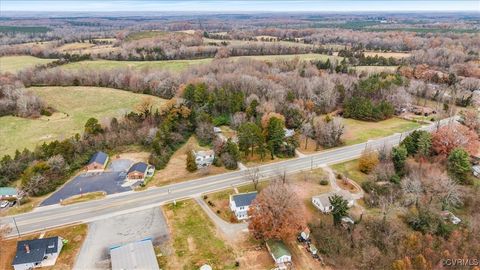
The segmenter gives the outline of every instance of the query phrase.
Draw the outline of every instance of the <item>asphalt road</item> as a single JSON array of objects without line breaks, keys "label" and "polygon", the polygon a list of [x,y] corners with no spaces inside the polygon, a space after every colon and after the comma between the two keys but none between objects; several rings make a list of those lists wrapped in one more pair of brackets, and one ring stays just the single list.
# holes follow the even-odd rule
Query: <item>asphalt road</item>
[{"label": "asphalt road", "polygon": [[[12,228],[11,237],[17,234],[14,223],[15,219],[19,232],[23,234],[76,223],[84,223],[155,207],[173,201],[192,197],[199,194],[212,192],[248,182],[245,177],[245,171],[239,171],[210,176],[157,188],[153,188],[140,192],[125,192],[109,196],[104,199],[64,206],[56,205],[41,207],[29,213],[6,217],[0,219],[0,224],[10,224]],[[350,146],[342,147],[280,162],[259,166],[260,173],[263,178],[273,177],[285,173],[291,173],[318,167],[324,165],[334,164],[359,157],[365,148],[379,149],[385,145],[397,145],[409,132],[395,134],[384,138]],[[420,128],[426,130],[432,130],[437,126],[434,124]],[[442,125],[451,120],[447,119],[442,121]]]}]

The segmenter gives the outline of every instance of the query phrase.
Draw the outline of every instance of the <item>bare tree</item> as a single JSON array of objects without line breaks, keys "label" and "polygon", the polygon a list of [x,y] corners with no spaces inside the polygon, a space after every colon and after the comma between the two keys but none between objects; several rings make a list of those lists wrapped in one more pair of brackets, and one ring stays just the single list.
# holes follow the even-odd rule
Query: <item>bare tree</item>
[{"label": "bare tree", "polygon": [[246,178],[252,182],[254,186],[255,190],[259,190],[257,189],[260,178],[260,174],[259,169],[258,167],[251,167],[253,168],[248,168],[245,172],[245,174]]}]

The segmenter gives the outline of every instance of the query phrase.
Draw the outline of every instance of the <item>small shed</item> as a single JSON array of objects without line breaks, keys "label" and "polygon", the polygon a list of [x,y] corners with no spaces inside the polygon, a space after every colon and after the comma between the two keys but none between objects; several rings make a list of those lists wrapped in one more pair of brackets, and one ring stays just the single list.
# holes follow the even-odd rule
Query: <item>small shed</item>
[{"label": "small shed", "polygon": [[291,256],[292,256],[289,250],[283,242],[284,241],[276,240],[267,240],[266,243],[267,248],[278,267],[281,268],[285,266],[285,264],[287,264],[291,263]]}]

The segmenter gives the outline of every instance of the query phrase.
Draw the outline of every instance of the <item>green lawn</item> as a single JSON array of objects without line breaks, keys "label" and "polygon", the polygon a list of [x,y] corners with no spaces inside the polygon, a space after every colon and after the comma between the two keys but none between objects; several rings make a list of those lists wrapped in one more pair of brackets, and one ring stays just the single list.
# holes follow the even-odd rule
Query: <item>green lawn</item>
[{"label": "green lawn", "polygon": [[81,133],[86,122],[91,117],[95,117],[101,122],[105,119],[115,116],[121,116],[127,112],[132,111],[136,105],[144,98],[151,98],[158,108],[165,101],[159,98],[110,88],[88,87],[33,87],[28,89],[43,99],[46,103],[54,108],[58,111],[49,117],[43,116],[37,119],[29,119],[10,116],[6,116],[0,117],[0,156],[7,154],[12,154],[17,149],[29,148],[31,149],[36,145],[57,139],[66,139],[80,132]]},{"label": "green lawn", "polygon": [[216,235],[214,225],[199,206],[192,199],[187,201],[177,202],[177,205],[170,204],[164,207],[165,212],[171,229],[172,243],[175,258],[167,258],[167,269],[197,269],[203,264],[209,264],[215,269],[235,269],[235,260],[233,251],[225,242]]},{"label": "green lawn", "polygon": [[344,174],[346,177],[355,181],[360,184],[368,180],[368,175],[361,172],[358,168],[358,159],[354,159],[356,160],[353,160],[337,164],[331,166],[334,171]]},{"label": "green lawn", "polygon": [[168,32],[160,31],[139,31],[141,32],[136,32],[129,34],[126,38],[127,41],[137,40],[147,38],[159,37],[168,34]]},{"label": "green lawn", "polygon": [[403,132],[417,128],[421,126],[419,123],[414,122],[405,120],[395,117],[382,121],[376,122],[369,122],[346,118],[348,119],[343,119],[345,127],[345,133],[343,139],[346,145],[350,145],[365,142],[370,139],[374,139],[392,135],[395,133]]},{"label": "green lawn", "polygon": [[26,68],[33,67],[40,64],[45,64],[57,60],[55,59],[44,59],[31,56],[3,56],[5,57],[0,57],[0,73],[10,72],[11,73],[16,73],[21,70]]},{"label": "green lawn", "polygon": [[[128,67],[136,69],[148,69],[169,70],[175,72],[184,70],[191,66],[210,63],[214,58],[204,58],[206,59],[182,60],[147,61],[123,61],[105,60],[85,61],[70,63],[61,67],[68,69],[79,69],[83,68],[88,69],[105,69],[109,70]],[[320,60],[325,61],[328,57],[332,60],[339,57],[320,54],[298,54],[296,55],[272,55],[250,56],[246,56],[232,57],[227,59],[236,60],[243,58],[250,58],[262,61],[274,61],[278,59],[291,60],[297,57],[303,61]]]}]

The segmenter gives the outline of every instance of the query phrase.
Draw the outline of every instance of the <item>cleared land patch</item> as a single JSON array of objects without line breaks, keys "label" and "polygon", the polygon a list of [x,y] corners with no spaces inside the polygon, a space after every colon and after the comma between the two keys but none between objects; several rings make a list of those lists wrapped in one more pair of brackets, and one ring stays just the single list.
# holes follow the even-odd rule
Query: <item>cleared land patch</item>
[{"label": "cleared land patch", "polygon": [[364,52],[364,55],[367,56],[371,56],[373,57],[377,55],[380,57],[390,58],[391,57],[398,59],[410,57],[411,54],[410,53],[402,52],[377,52],[374,51],[370,52]]},{"label": "cleared land patch", "polygon": [[408,131],[420,127],[420,124],[415,122],[409,121],[394,117],[383,121],[375,122],[369,122],[352,119],[344,119],[345,131],[343,138],[346,144],[346,145],[350,145],[365,142],[371,139],[379,138],[392,135],[395,133]]},{"label": "cleared land patch", "polygon": [[167,265],[166,269],[197,269],[204,264],[209,264],[215,269],[235,269],[235,260],[233,251],[230,247],[226,245],[225,241],[218,236],[215,226],[200,207],[192,199],[187,201],[177,202],[176,205],[170,204],[163,207],[168,223],[172,237],[172,246],[174,253],[167,258]]},{"label": "cleared land patch", "polygon": [[15,149],[32,148],[44,142],[60,139],[66,139],[78,133],[82,133],[86,122],[90,117],[94,117],[101,121],[116,116],[121,116],[127,112],[134,110],[135,105],[142,101],[145,98],[151,98],[157,108],[163,104],[165,100],[156,97],[109,88],[91,87],[33,87],[28,89],[38,95],[49,105],[53,107],[58,111],[51,116],[43,116],[37,119],[29,119],[10,116],[6,116],[0,117],[0,155],[15,153]]},{"label": "cleared land patch", "polygon": [[[84,61],[72,63],[63,66],[62,68],[69,69],[83,69],[110,70],[122,68],[129,68],[143,70],[141,69],[162,70],[167,70],[175,72],[182,71],[192,66],[197,65],[210,63],[215,59],[211,58],[203,58],[205,59],[181,60],[146,61],[122,61],[106,60]],[[293,55],[271,55],[249,56],[240,56],[227,58],[235,61],[242,58],[249,58],[261,61],[290,60],[297,58],[302,61],[320,60],[325,61],[330,58],[331,61],[337,59],[341,60],[341,57],[332,56],[321,54],[295,54]]]},{"label": "cleared land patch", "polygon": [[37,65],[50,63],[51,62],[55,61],[57,59],[44,59],[31,56],[27,56],[25,55],[23,56],[8,56],[0,57],[0,73],[4,73],[8,72],[12,73],[16,73],[21,70],[27,68],[33,67]]}]

